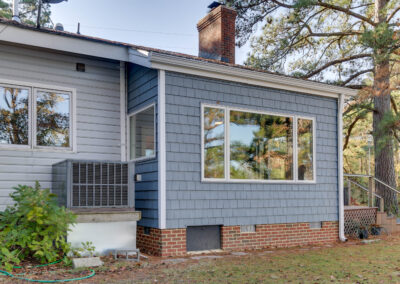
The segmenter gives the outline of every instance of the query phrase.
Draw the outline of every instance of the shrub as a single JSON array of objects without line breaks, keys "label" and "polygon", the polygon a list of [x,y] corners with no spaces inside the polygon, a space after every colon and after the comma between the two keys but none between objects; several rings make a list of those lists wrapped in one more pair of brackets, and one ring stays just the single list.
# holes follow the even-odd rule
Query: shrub
[{"label": "shrub", "polygon": [[9,195],[15,202],[13,206],[8,206],[6,210],[0,214],[0,263],[6,270],[11,270],[13,265],[17,264],[24,259],[31,258],[42,263],[54,261],[61,257],[69,251],[69,246],[66,240],[67,233],[71,224],[75,223],[75,216],[63,207],[58,206],[56,199],[56,195],[52,194],[49,189],[42,189],[37,181],[35,187],[20,185],[14,188],[16,191]]}]

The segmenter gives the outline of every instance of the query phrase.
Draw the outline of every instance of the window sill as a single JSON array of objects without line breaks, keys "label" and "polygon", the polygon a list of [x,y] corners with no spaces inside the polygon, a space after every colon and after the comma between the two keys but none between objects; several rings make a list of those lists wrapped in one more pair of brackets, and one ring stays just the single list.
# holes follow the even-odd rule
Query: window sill
[{"label": "window sill", "polygon": [[222,180],[216,179],[203,179],[202,178],[201,183],[216,183],[237,184],[314,184],[318,183],[314,180],[315,181],[308,181],[280,180],[230,180],[220,179]]},{"label": "window sill", "polygon": [[132,163],[138,162],[142,162],[154,159],[156,158],[156,155],[154,155],[147,157],[143,157],[130,160],[128,161],[130,162],[134,162]]},{"label": "window sill", "polygon": [[33,148],[29,146],[22,147],[14,146],[8,146],[0,145],[0,151],[12,151],[39,152],[51,152],[60,153],[58,152],[65,153],[77,153],[77,151],[75,151],[70,148],[65,149],[55,148]]}]

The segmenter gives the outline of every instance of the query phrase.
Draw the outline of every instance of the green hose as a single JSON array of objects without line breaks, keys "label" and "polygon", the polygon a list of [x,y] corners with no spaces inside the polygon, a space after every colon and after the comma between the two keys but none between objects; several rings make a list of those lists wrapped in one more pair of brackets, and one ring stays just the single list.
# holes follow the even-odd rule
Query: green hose
[{"label": "green hose", "polygon": [[[16,274],[14,275],[6,271],[4,271],[0,270],[0,274],[11,277],[12,278],[22,280],[29,282],[44,283],[56,283],[69,282],[83,280],[90,278],[94,276],[95,276],[95,271],[91,269],[90,268],[91,274],[83,277],[70,279],[54,280],[38,280],[21,277],[17,276],[18,275],[24,275],[22,274]],[[35,268],[47,266],[59,263],[63,260],[61,259],[54,262],[49,263],[35,266],[32,268]],[[15,269],[22,269],[23,267],[18,266],[14,266]]]},{"label": "green hose", "polygon": [[1,272],[2,274],[13,278],[30,282],[45,283],[56,283],[69,282],[81,280],[84,280],[92,277],[95,276],[95,271],[91,269],[90,270],[92,273],[89,275],[83,277],[70,279],[54,280],[38,280],[21,277],[19,277],[5,271],[0,270],[0,274]]}]

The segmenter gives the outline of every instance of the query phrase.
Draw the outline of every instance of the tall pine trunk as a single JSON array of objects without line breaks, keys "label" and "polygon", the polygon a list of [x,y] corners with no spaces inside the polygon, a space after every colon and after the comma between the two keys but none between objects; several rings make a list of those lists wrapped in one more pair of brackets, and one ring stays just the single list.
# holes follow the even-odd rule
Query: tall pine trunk
[{"label": "tall pine trunk", "polygon": [[[374,75],[373,96],[374,100],[373,127],[374,138],[375,160],[375,177],[384,182],[392,187],[396,188],[396,180],[394,162],[393,135],[392,131],[381,126],[386,114],[391,112],[391,100],[390,79],[391,75],[390,68],[389,54],[385,48],[377,48],[374,53]],[[384,198],[384,203],[385,211],[397,214],[398,212],[397,194],[377,181],[375,184],[377,193]],[[374,18],[377,25],[375,29],[384,22],[387,16],[385,10],[388,0],[375,0],[375,13]]]},{"label": "tall pine trunk", "polygon": [[[391,102],[390,98],[391,94],[390,89],[390,67],[388,59],[376,62],[373,88],[374,102],[373,126],[375,157],[375,176],[380,180],[395,188],[396,188],[396,180],[394,162],[393,135],[386,129],[382,128],[381,123],[386,113],[391,112]],[[376,187],[377,194],[383,197],[384,201],[385,211],[397,214],[398,210],[397,197],[395,192],[377,182]]]}]

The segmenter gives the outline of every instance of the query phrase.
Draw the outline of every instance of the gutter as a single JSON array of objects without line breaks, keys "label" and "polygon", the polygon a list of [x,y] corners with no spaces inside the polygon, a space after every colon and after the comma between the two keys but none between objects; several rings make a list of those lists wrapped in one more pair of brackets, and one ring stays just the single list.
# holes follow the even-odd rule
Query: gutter
[{"label": "gutter", "polygon": [[339,238],[341,242],[346,242],[347,240],[344,233],[344,202],[343,179],[343,116],[344,98],[344,94],[339,94],[338,105],[338,122],[337,120],[338,126],[338,188],[339,196],[338,200],[339,220]]}]

